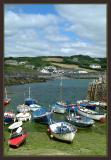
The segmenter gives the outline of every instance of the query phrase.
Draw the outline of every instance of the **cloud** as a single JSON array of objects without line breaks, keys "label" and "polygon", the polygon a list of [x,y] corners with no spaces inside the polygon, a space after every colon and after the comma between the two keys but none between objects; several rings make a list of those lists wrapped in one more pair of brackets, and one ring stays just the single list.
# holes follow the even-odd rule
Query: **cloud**
[{"label": "cloud", "polygon": [[12,6],[8,8],[8,4],[5,11],[5,16],[4,20],[5,22],[5,27],[4,31],[5,35],[5,56],[36,56],[51,55],[53,56],[58,55],[65,56],[79,54],[86,54],[95,57],[101,57],[105,56],[106,52],[106,38],[105,40],[106,33],[106,29],[105,6],[103,5],[55,5],[55,8],[58,14],[53,14],[49,12],[49,14],[26,14],[24,10],[24,12],[16,13]]}]

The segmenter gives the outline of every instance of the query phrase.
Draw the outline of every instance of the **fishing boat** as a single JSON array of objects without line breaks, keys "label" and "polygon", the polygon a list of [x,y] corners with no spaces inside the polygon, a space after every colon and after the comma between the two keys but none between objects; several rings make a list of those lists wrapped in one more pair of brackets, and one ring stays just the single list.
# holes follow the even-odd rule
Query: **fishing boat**
[{"label": "fishing boat", "polygon": [[20,121],[24,121],[31,120],[31,114],[27,112],[22,112],[24,113],[20,113],[16,115],[17,120]]},{"label": "fishing boat", "polygon": [[88,117],[86,117],[79,115],[74,115],[74,113],[67,115],[66,118],[68,122],[71,122],[69,123],[76,125],[74,126],[85,128],[86,127],[90,127],[95,123],[94,120]]},{"label": "fishing boat", "polygon": [[30,110],[29,106],[24,104],[20,105],[18,105],[17,108],[17,112],[23,113],[24,112],[29,112]]},{"label": "fishing boat", "polygon": [[20,125],[21,127],[23,123],[21,122],[23,121],[20,121],[16,122],[12,124],[8,127],[10,130],[14,130],[20,127]]},{"label": "fishing boat", "polygon": [[5,112],[4,115],[4,124],[10,124],[15,122],[16,118],[15,113],[11,112]]},{"label": "fishing boat", "polygon": [[12,98],[8,98],[7,93],[6,87],[5,89],[5,95],[4,102],[4,106],[6,106],[10,103],[11,99]]},{"label": "fishing boat", "polygon": [[33,104],[37,104],[37,101],[35,99],[31,98],[30,93],[30,86],[29,89],[29,97],[25,99],[25,105],[31,106],[29,105]]},{"label": "fishing boat", "polygon": [[52,138],[54,137],[60,140],[67,141],[68,142],[72,142],[75,136],[77,130],[75,126],[71,125],[71,124],[64,121],[65,122],[60,122],[54,123],[49,125],[49,129],[50,135]]},{"label": "fishing boat", "polygon": [[95,120],[101,121],[101,120],[106,118],[106,113],[103,113],[91,110],[84,107],[79,106],[77,111],[78,113],[79,114],[83,116],[85,116],[91,118]]},{"label": "fishing boat", "polygon": [[42,107],[37,110],[33,112],[32,113],[32,117],[34,121],[46,124],[50,124],[50,121],[52,117],[52,114],[53,112],[44,107],[45,108]]},{"label": "fishing boat", "polygon": [[19,132],[15,131],[17,132],[12,133],[8,141],[8,145],[14,147],[18,147],[24,142],[25,142],[28,135],[26,132],[24,132],[21,128],[17,128],[19,129]]}]

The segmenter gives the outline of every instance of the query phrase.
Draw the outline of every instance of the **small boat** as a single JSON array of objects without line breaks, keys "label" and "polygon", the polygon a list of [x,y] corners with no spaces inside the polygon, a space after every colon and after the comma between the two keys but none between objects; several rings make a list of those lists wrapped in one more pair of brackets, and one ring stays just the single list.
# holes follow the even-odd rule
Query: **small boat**
[{"label": "small boat", "polygon": [[106,118],[106,113],[103,113],[91,110],[84,107],[79,106],[77,111],[78,113],[79,114],[90,118],[96,120],[101,121],[101,120]]},{"label": "small boat", "polygon": [[21,113],[25,112],[29,112],[30,110],[29,106],[24,104],[20,105],[18,105],[17,108],[17,112],[21,112]]},{"label": "small boat", "polygon": [[16,118],[15,113],[11,112],[5,112],[4,115],[4,124],[11,124],[15,122]]},{"label": "small boat", "polygon": [[32,104],[29,106],[30,110],[31,111],[35,111],[42,107],[43,106],[41,106],[37,104]]},{"label": "small boat", "polygon": [[17,121],[19,122],[16,122],[12,124],[8,127],[11,131],[12,130],[19,128],[21,125],[22,127],[23,122],[22,124],[22,121]]},{"label": "small boat", "polygon": [[50,121],[52,117],[52,114],[53,112],[44,107],[44,109],[42,106],[41,108],[37,108],[39,109],[33,112],[32,113],[32,117],[34,121],[46,124],[50,124]]},{"label": "small boat", "polygon": [[[27,139],[28,134],[22,130],[19,132],[17,132],[17,131],[11,134],[11,136],[8,141],[8,145],[14,147],[19,147],[24,141],[25,143],[26,137]],[[20,129],[19,127],[18,129]]]},{"label": "small boat", "polygon": [[10,103],[11,99],[12,98],[8,98],[7,93],[6,87],[5,89],[5,97],[4,102],[4,106],[6,106]]},{"label": "small boat", "polygon": [[60,140],[67,141],[68,142],[72,142],[75,136],[77,130],[75,126],[71,125],[70,123],[64,122],[58,122],[56,123],[50,124],[49,127],[49,131],[51,135],[51,137],[54,137]]},{"label": "small boat", "polygon": [[84,128],[85,127],[90,127],[95,123],[94,120],[88,117],[86,117],[79,115],[75,115],[72,113],[73,114],[68,114],[70,115],[66,116],[67,121],[70,122],[70,123],[75,125],[75,126]]},{"label": "small boat", "polygon": [[31,114],[27,112],[22,112],[24,113],[20,113],[16,115],[17,120],[20,121],[24,121],[31,120]]},{"label": "small boat", "polygon": [[66,111],[66,107],[63,106],[56,103],[57,104],[52,105],[52,108],[53,112],[64,114]]},{"label": "small boat", "polygon": [[29,88],[29,97],[25,99],[25,105],[31,106],[29,105],[33,104],[37,104],[37,101],[34,99],[30,97],[30,86]]}]

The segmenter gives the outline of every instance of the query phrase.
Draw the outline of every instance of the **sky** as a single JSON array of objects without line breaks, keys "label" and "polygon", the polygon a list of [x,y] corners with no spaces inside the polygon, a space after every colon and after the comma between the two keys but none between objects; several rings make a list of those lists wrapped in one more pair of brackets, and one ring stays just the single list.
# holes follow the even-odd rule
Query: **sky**
[{"label": "sky", "polygon": [[4,10],[4,56],[7,57],[25,57],[25,56],[29,57],[42,56],[59,56],[84,55],[88,55],[92,57],[106,57],[106,4],[32,4],[34,5],[28,4],[6,4]]}]

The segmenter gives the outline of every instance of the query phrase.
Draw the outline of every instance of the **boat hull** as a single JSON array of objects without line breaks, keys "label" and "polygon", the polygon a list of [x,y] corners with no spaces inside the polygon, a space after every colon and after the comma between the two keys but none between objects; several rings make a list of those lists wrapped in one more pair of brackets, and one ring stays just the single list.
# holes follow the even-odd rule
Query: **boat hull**
[{"label": "boat hull", "polygon": [[102,118],[106,118],[106,114],[98,115],[100,114],[95,114],[87,113],[83,111],[80,109],[77,110],[78,114],[79,114],[86,117],[92,118],[92,119],[100,121]]},{"label": "boat hull", "polygon": [[24,121],[31,120],[31,114],[29,113],[20,113],[16,115],[17,120],[20,121]]}]

